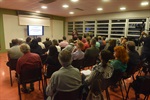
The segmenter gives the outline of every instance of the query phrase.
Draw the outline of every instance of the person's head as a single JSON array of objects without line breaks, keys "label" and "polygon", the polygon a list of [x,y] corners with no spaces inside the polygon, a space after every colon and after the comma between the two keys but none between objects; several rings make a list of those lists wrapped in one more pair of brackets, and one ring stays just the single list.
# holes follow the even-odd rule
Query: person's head
[{"label": "person's head", "polygon": [[113,39],[109,41],[110,46],[115,47],[116,45],[116,40]]},{"label": "person's head", "polygon": [[42,40],[41,37],[38,37],[37,40],[39,42],[43,41]]},{"label": "person's head", "polygon": [[79,34],[78,38],[81,42],[82,39],[82,36],[80,35]]},{"label": "person's head", "polygon": [[74,28],[73,32],[77,32],[76,28],[75,30]]},{"label": "person's head", "polygon": [[131,51],[135,51],[135,42],[133,41],[128,41],[126,45],[127,50]]},{"label": "person's head", "polygon": [[123,63],[127,63],[129,58],[125,48],[122,46],[116,46],[114,49],[114,55],[115,59],[119,60]]},{"label": "person's head", "polygon": [[49,41],[49,38],[46,38],[46,41]]},{"label": "person's head", "polygon": [[111,58],[111,52],[108,50],[103,50],[100,52],[100,56],[99,57],[102,63],[102,67],[106,67],[107,63]]},{"label": "person's head", "polygon": [[93,47],[94,46],[96,45],[96,40],[93,38],[90,43]]},{"label": "person's head", "polygon": [[13,45],[18,45],[19,43],[18,39],[12,39],[12,41],[11,41]]},{"label": "person's head", "polygon": [[66,38],[67,37],[63,36],[63,40],[66,40]]},{"label": "person's head", "polygon": [[81,49],[81,51],[84,47],[84,44],[80,41],[78,41],[77,44],[77,48]]},{"label": "person's head", "polygon": [[53,45],[58,45],[58,42],[55,38],[52,42]]},{"label": "person's head", "polygon": [[94,37],[95,40],[98,41],[98,37]]},{"label": "person's head", "polygon": [[38,42],[37,39],[33,39],[31,42],[30,47],[32,48],[36,48],[38,46]]},{"label": "person's head", "polygon": [[26,39],[26,43],[30,43],[31,41],[31,37],[27,37]]},{"label": "person's head", "polygon": [[58,58],[60,63],[63,67],[68,67],[72,62],[72,57],[71,52],[65,49],[63,49],[59,54]]},{"label": "person's head", "polygon": [[29,52],[30,52],[30,46],[28,44],[24,43],[20,45],[20,51],[25,54]]},{"label": "person's head", "polygon": [[49,55],[57,55],[58,53],[56,46],[52,45],[49,47]]}]

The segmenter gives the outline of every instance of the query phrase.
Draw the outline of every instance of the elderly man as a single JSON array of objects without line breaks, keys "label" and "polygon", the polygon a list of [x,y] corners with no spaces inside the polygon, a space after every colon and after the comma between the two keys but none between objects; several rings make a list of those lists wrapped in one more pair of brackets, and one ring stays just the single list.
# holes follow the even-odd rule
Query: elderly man
[{"label": "elderly man", "polygon": [[135,49],[135,43],[132,41],[128,41],[126,45],[126,48],[128,52],[129,58],[129,60],[127,64],[127,70],[125,71],[129,71],[131,68],[132,67],[136,67],[140,62],[140,58],[139,54]]},{"label": "elderly man", "polygon": [[[21,44],[20,47],[21,52],[24,54],[20,59],[19,57],[17,64],[16,71],[19,75],[22,71],[22,69],[26,70],[30,70],[26,67],[36,67],[34,66],[40,67],[38,66],[42,67],[42,63],[39,55],[34,53],[32,53],[30,52],[30,48],[28,44]],[[34,90],[34,84],[32,83],[30,83],[30,89],[28,89],[26,88],[26,84],[22,84],[22,88],[23,87],[21,90],[23,91],[21,92],[28,93]],[[29,66],[24,66],[27,64]]]},{"label": "elderly man", "polygon": [[60,63],[61,63],[62,67],[57,71],[53,73],[51,78],[49,82],[49,84],[46,89],[46,93],[49,97],[48,96],[48,100],[54,99],[54,95],[58,92],[57,91],[65,92],[69,92],[77,90],[81,85],[81,75],[78,69],[73,67],[71,64],[72,61],[71,56],[71,52],[67,51],[69,50],[63,49],[65,50],[62,50],[59,54],[58,58]]}]

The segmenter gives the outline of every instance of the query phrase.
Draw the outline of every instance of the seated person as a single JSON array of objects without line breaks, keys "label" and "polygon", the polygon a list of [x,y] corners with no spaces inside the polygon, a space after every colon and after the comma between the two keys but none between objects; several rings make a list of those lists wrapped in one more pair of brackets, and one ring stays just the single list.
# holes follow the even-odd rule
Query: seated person
[{"label": "seated person", "polygon": [[20,46],[18,40],[19,39],[13,39],[12,42],[13,46],[9,49],[8,50],[8,59],[17,59],[21,57],[22,55],[23,57],[23,54],[20,50]]},{"label": "seated person", "polygon": [[120,70],[121,72],[125,72],[127,68],[127,63],[129,58],[125,48],[122,46],[116,46],[114,49],[114,54],[115,60],[113,60],[112,59],[111,64],[114,68],[114,70]]},{"label": "seated person", "polygon": [[132,41],[128,41],[126,47],[129,57],[128,63],[127,64],[127,68],[126,72],[128,72],[131,68],[132,67],[136,67],[140,62],[140,58],[139,54],[135,49],[135,43]]},{"label": "seated person", "polygon": [[60,42],[59,45],[61,48],[65,48],[68,44],[68,43],[65,36],[63,36],[63,41]]},{"label": "seated person", "polygon": [[96,40],[94,39],[92,39],[90,43],[91,45],[91,47],[87,49],[86,49],[84,57],[85,61],[84,59],[84,67],[88,67],[94,65],[95,65],[99,55],[99,50],[96,46]]},{"label": "seated person", "polygon": [[101,61],[102,62],[94,66],[92,71],[90,75],[85,79],[85,83],[89,85],[90,85],[90,91],[87,97],[88,99],[86,100],[91,100],[93,99],[89,97],[92,96],[92,95],[97,98],[99,98],[99,99],[96,99],[99,100],[100,99],[101,100],[100,98],[104,98],[103,97],[101,92],[106,88],[107,88],[108,79],[112,76],[114,69],[110,64],[109,61],[111,57],[111,52],[107,50],[102,50],[99,57]]},{"label": "seated person", "polygon": [[41,46],[39,45],[37,39],[33,39],[31,43],[30,42],[30,46],[31,50],[29,50],[33,53],[35,53],[39,55],[40,56],[43,54]]},{"label": "seated person", "polygon": [[41,37],[39,37],[37,38],[38,44],[39,45],[40,45],[42,49],[45,49],[45,46],[42,42],[42,41]]},{"label": "seated person", "polygon": [[76,48],[73,50],[76,50],[72,52],[72,59],[75,60],[80,60],[84,58],[84,51],[83,53],[82,49],[84,46],[84,44],[80,41],[78,41],[77,44]]},{"label": "seated person", "polygon": [[82,84],[81,77],[81,75],[78,69],[73,67],[71,64],[72,61],[71,56],[72,58],[71,53],[72,52],[68,52],[70,51],[63,49],[65,50],[62,50],[59,54],[58,58],[62,66],[59,70],[53,73],[48,85],[46,89],[46,93],[48,97],[49,96],[47,100],[51,100],[52,97],[52,100],[53,100],[54,97],[57,92],[58,91],[65,92],[69,92],[74,91],[78,89],[79,89]]},{"label": "seated person", "polygon": [[[32,53],[30,52],[30,48],[28,44],[23,43],[22,45],[21,43],[20,49],[23,54],[24,52],[24,55],[20,58],[18,60],[16,70],[17,74],[20,74],[23,70],[21,69],[28,70],[30,69],[28,68],[24,69],[26,68],[25,67],[29,67],[27,66],[23,66],[26,65],[27,64],[31,67],[35,67],[36,64],[37,67],[41,66],[42,68],[42,63],[39,55],[34,53]],[[30,89],[27,89],[26,84],[22,84],[22,88],[23,87],[21,90],[23,91],[21,92],[28,93],[34,90],[34,84],[32,83],[30,83]],[[25,68],[21,68],[23,67],[24,67]]]},{"label": "seated person", "polygon": [[[58,54],[59,54],[56,47],[53,45],[52,44],[49,48],[49,53],[45,62],[45,64],[49,65],[46,67],[49,67],[50,71],[49,69],[49,72],[46,72],[48,73],[46,74],[51,76],[53,72],[57,71],[57,69],[58,71],[61,66],[58,59]],[[47,69],[47,71],[48,71],[48,70]]]},{"label": "seated person", "polygon": [[104,79],[107,79],[111,77],[114,69],[110,64],[109,61],[111,58],[111,52],[107,50],[102,50],[100,54],[99,58],[101,61],[99,64],[94,66],[91,73],[85,80],[87,83],[91,84],[91,83],[95,78],[97,74],[98,76],[98,73],[101,74]]}]

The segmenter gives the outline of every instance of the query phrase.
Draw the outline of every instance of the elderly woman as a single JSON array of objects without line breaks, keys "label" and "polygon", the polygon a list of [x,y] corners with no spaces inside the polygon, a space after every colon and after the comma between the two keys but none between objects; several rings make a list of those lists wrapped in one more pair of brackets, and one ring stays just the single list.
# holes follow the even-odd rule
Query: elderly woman
[{"label": "elderly woman", "polygon": [[[67,51],[69,50],[63,49],[65,50],[62,50],[59,54],[58,58],[60,63],[62,66],[59,70],[53,73],[51,78],[49,82],[49,84],[46,89],[46,93],[49,97],[48,96],[48,100],[53,100],[55,95],[58,91],[65,92],[71,92],[76,90],[80,88],[78,87],[80,87],[82,83],[81,82],[81,75],[78,69],[73,67],[71,64],[72,61],[71,56],[72,58],[71,53],[72,52]],[[71,100],[71,98],[67,98],[69,99]]]}]

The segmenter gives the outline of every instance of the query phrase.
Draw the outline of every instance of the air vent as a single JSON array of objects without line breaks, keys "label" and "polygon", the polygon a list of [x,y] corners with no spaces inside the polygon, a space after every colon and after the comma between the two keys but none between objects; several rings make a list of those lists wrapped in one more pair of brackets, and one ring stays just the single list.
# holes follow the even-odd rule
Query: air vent
[{"label": "air vent", "polygon": [[79,8],[73,8],[79,11],[85,11],[83,9]]},{"label": "air vent", "polygon": [[47,4],[50,3],[55,2],[57,0],[43,0],[38,3],[41,3]]}]

